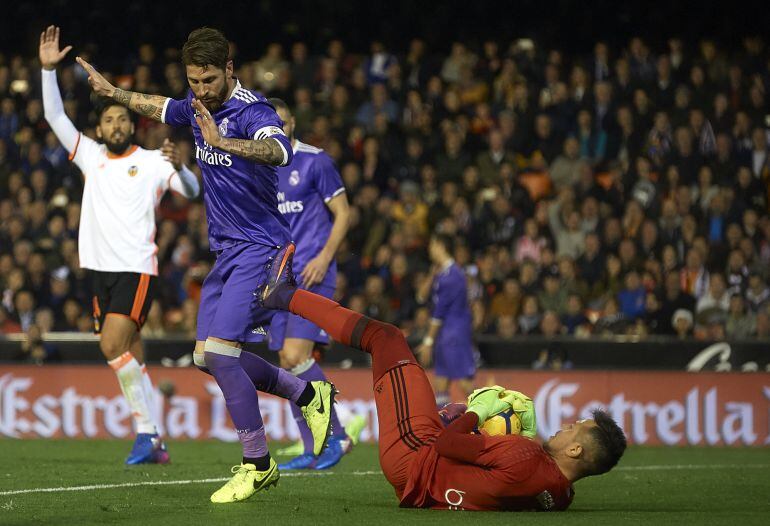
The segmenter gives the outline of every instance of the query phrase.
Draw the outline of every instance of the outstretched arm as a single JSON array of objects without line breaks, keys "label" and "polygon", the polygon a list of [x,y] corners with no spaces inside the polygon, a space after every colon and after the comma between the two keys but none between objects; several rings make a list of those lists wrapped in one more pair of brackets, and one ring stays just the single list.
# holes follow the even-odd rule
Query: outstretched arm
[{"label": "outstretched arm", "polygon": [[246,159],[262,164],[276,166],[282,166],[288,164],[287,151],[276,139],[269,137],[262,139],[239,139],[222,137],[214,120],[210,113],[198,99],[193,99],[192,104],[195,114],[195,118],[205,141],[211,146]]},{"label": "outstretched arm", "polygon": [[45,117],[63,147],[69,152],[74,152],[79,139],[79,133],[65,113],[60,92],[58,86],[56,72],[56,66],[73,47],[69,45],[62,50],[59,49],[59,39],[60,31],[58,27],[50,26],[40,36],[39,58],[43,69],[42,74],[42,92]]},{"label": "outstretched arm", "polygon": [[127,107],[131,110],[141,115],[157,121],[161,121],[164,107],[168,98],[163,96],[144,94],[120,89],[115,87],[108,81],[92,66],[80,57],[76,57],[76,61],[85,69],[89,76],[88,81],[94,91],[97,95],[108,97]]}]

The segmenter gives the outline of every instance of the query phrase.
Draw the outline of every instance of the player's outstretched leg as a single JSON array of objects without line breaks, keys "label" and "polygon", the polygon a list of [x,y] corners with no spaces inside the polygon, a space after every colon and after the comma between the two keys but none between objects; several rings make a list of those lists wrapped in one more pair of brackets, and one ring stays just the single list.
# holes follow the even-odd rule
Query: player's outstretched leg
[{"label": "player's outstretched leg", "polygon": [[313,322],[323,329],[335,340],[371,354],[374,382],[374,393],[378,414],[380,435],[379,444],[381,466],[386,477],[400,495],[405,486],[414,454],[423,446],[432,443],[443,428],[435,406],[435,398],[427,377],[417,362],[398,327],[371,319],[343,307],[331,300],[304,290],[299,290],[287,280],[261,296],[264,307],[288,310]]},{"label": "player's outstretched leg", "polygon": [[[239,365],[248,377],[252,385],[256,390],[276,395],[291,401],[298,407],[312,435],[314,455],[318,455],[325,447],[331,431],[332,424],[330,412],[323,409],[333,405],[336,392],[334,385],[325,381],[305,381],[271,364],[257,355],[244,351],[238,355]],[[208,365],[209,361],[203,354],[195,353],[194,358],[195,365],[202,371],[213,375]]]}]

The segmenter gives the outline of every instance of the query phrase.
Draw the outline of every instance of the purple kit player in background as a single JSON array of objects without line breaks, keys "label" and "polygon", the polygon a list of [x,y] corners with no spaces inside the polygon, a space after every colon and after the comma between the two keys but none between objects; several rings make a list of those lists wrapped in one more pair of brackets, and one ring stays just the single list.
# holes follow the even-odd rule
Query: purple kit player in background
[{"label": "purple kit player in background", "polygon": [[432,319],[428,334],[417,349],[417,353],[423,366],[429,366],[432,357],[435,369],[434,388],[438,407],[441,408],[450,402],[449,395],[450,382],[457,381],[459,386],[466,396],[473,391],[473,378],[476,370],[473,350],[472,331],[472,319],[467,294],[467,283],[464,271],[452,260],[453,244],[451,237],[441,234],[433,234],[429,246],[429,256],[434,265],[433,279],[425,283],[418,292],[418,300],[426,301],[430,286],[432,307]]},{"label": "purple kit player in background", "polygon": [[257,93],[244,89],[232,75],[234,63],[228,58],[229,43],[221,32],[206,27],[191,32],[181,52],[191,90],[185,100],[128,92],[114,87],[81,58],[77,61],[89,72],[89,81],[96,92],[112,98],[145,116],[176,126],[192,126],[196,147],[196,157],[203,176],[210,246],[217,255],[216,263],[203,284],[194,357],[197,366],[214,376],[224,395],[227,407],[243,447],[243,462],[233,470],[234,477],[211,497],[212,502],[222,503],[242,500],[278,481],[278,469],[268,450],[255,387],[281,395],[303,407],[303,413],[314,433],[316,454],[322,451],[331,422],[327,408],[333,403],[333,386],[327,382],[306,382],[284,372],[251,353],[241,353],[242,342],[260,340],[265,333],[261,326],[270,322],[273,313],[258,307],[255,291],[275,273],[291,272],[291,260],[294,250],[287,222],[278,210],[276,166],[290,164],[293,155],[290,142],[282,130],[282,122],[269,102]]},{"label": "purple kit player in background", "polygon": [[[293,265],[299,279],[300,287],[331,299],[336,289],[336,267],[335,254],[348,229],[349,207],[343,183],[332,159],[322,150],[301,142],[294,137],[294,119],[287,104],[282,99],[268,99],[284,123],[284,129],[292,145],[294,156],[291,164],[278,168],[278,209],[288,221],[296,247]],[[269,349],[280,352],[280,366],[305,381],[325,381],[326,377],[313,356],[314,344],[327,344],[329,340],[325,332],[310,321],[282,310],[273,317],[269,331]],[[343,455],[352,448],[352,443],[333,408],[332,421],[333,434],[324,452],[319,456],[313,455],[313,437],[298,407],[293,406],[292,410],[303,444],[303,452],[290,461],[278,466],[282,469],[327,469],[337,464]]]}]

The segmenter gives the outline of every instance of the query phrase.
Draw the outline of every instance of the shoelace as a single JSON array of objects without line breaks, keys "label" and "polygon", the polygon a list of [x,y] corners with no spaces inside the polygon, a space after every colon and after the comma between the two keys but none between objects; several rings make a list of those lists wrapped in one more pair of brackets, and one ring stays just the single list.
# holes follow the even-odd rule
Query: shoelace
[{"label": "shoelace", "polygon": [[231,473],[235,474],[246,473],[247,473],[251,470],[248,470],[242,463],[241,465],[237,465],[232,467],[231,469]]}]

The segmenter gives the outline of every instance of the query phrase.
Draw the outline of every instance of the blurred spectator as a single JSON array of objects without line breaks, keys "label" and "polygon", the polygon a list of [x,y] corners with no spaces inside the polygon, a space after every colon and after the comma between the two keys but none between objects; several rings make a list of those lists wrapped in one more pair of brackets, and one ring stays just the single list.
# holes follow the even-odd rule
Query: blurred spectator
[{"label": "blurred spectator", "polygon": [[679,309],[675,311],[671,320],[671,324],[674,329],[676,337],[679,339],[685,339],[693,335],[693,316],[691,311],[683,309]]},{"label": "blurred spectator", "polygon": [[493,321],[498,321],[500,317],[508,317],[515,320],[519,313],[520,304],[522,299],[522,292],[519,284],[517,280],[513,278],[508,278],[503,281],[502,290],[494,295],[490,304],[489,313]]},{"label": "blurred spectator", "polygon": [[22,342],[20,351],[16,358],[17,360],[39,365],[50,362],[62,361],[57,346],[44,342],[43,333],[38,326],[33,324],[28,327],[25,340]]},{"label": "blurred spectator", "polygon": [[617,296],[621,312],[626,320],[634,320],[644,314],[646,297],[646,291],[642,285],[638,272],[635,270],[631,270],[624,276],[624,286]]},{"label": "blurred spectator", "polygon": [[583,311],[583,306],[581,298],[578,294],[570,294],[567,301],[566,311],[561,320],[567,334],[574,335],[581,330],[587,330],[589,322]]}]

